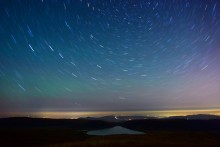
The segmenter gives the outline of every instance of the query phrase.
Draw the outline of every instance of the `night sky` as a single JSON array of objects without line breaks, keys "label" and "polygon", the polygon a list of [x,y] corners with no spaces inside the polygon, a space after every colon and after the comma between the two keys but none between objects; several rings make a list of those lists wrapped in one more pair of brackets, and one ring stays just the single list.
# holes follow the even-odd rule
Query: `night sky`
[{"label": "night sky", "polygon": [[8,112],[69,111],[94,111],[147,110],[188,109],[220,108],[220,1],[206,0],[108,0],[21,0],[0,0],[0,113]]}]

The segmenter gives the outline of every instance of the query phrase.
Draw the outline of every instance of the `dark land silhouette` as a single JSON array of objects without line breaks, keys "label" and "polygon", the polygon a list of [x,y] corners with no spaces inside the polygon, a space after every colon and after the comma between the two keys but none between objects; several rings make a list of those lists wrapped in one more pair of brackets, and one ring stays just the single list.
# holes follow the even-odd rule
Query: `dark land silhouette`
[{"label": "dark land silhouette", "polygon": [[[120,116],[122,117],[107,116],[99,118],[90,118],[68,119],[58,119],[36,118],[19,117],[9,118],[0,118],[0,130],[1,134],[0,141],[0,146],[72,146],[111,146],[181,146],[220,146],[220,116],[202,115],[190,115],[192,116],[162,118],[144,117],[144,118],[137,116]],[[119,126],[136,131],[140,131],[146,133],[139,135],[117,135],[101,136],[87,135],[87,132],[92,130],[107,129],[115,126]],[[117,119],[117,122],[112,120]]]}]

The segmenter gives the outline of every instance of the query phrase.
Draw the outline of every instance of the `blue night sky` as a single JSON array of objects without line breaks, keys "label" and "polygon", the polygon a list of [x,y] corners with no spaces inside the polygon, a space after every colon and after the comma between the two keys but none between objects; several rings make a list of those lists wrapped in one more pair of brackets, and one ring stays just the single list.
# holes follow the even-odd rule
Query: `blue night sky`
[{"label": "blue night sky", "polygon": [[210,0],[96,0],[0,0],[0,113],[8,112],[59,111],[90,111],[147,110],[216,108],[220,107],[220,1]]}]

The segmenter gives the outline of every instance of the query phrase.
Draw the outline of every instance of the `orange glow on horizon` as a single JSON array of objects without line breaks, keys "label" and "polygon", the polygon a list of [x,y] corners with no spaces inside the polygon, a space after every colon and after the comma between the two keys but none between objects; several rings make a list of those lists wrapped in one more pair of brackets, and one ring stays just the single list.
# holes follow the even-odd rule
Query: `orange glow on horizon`
[{"label": "orange glow on horizon", "polygon": [[178,116],[182,116],[200,114],[204,114],[219,115],[220,117],[220,109],[200,109],[196,110],[170,110],[150,111],[113,111],[93,112],[16,112],[6,113],[1,116],[4,117],[29,117],[44,118],[67,119],[76,119],[82,117],[98,117],[111,115],[116,116],[129,116],[133,115],[146,116],[161,117]]}]

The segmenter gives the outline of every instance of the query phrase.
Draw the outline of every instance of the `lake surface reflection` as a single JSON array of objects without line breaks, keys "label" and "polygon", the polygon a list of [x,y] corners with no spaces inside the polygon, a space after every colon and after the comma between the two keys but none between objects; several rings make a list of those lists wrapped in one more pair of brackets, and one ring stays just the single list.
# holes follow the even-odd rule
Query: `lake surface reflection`
[{"label": "lake surface reflection", "polygon": [[112,135],[127,134],[145,134],[145,133],[137,131],[131,130],[120,126],[116,126],[111,128],[99,130],[88,131],[87,134],[90,135],[100,135],[98,136]]}]

